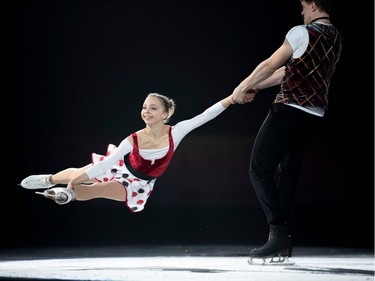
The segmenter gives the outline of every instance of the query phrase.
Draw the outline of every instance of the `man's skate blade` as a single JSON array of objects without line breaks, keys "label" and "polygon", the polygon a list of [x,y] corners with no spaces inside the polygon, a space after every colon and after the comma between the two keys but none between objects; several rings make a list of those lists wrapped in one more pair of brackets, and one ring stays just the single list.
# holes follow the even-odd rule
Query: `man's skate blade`
[{"label": "man's skate blade", "polygon": [[251,258],[251,256],[248,260],[248,264],[253,265],[257,265],[276,266],[291,266],[295,265],[295,262],[290,260],[286,257],[276,257],[270,258],[272,257],[264,258]]}]

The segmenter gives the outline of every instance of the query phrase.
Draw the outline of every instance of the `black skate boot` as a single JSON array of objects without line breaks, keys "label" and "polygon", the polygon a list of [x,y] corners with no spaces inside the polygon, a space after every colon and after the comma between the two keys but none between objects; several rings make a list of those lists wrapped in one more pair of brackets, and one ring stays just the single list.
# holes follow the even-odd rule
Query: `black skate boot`
[{"label": "black skate boot", "polygon": [[[254,259],[261,259],[263,264],[267,263],[268,264],[294,264],[287,259],[292,256],[292,241],[291,237],[288,233],[288,228],[284,225],[272,225],[271,223],[268,241],[262,247],[251,250],[250,253],[249,263],[254,265]],[[274,260],[275,256],[279,259]],[[266,259],[270,259],[269,261]]]}]

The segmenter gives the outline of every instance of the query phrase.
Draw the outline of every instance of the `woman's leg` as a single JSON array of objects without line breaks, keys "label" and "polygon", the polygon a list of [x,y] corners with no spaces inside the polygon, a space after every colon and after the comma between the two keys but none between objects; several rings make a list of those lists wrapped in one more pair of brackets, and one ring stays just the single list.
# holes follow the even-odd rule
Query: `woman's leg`
[{"label": "woman's leg", "polygon": [[[93,165],[91,164],[89,164],[85,166],[80,168],[68,168],[57,173],[52,175],[50,179],[48,180],[53,184],[68,184],[72,178],[74,178],[88,169]],[[91,180],[86,183],[92,183],[96,182],[95,180]]]},{"label": "woman's leg", "polygon": [[118,201],[124,202],[126,199],[126,194],[125,187],[121,183],[114,181],[107,182],[100,182],[89,185],[85,185],[83,184],[74,186],[72,189],[74,192],[74,199],[78,201],[85,201],[97,198],[103,198]]},{"label": "woman's leg", "polygon": [[[91,163],[85,166],[80,168],[68,168],[59,172],[55,174],[32,175],[24,178],[20,184],[23,188],[30,189],[46,189],[54,186],[60,184],[68,184],[71,179],[84,172],[91,167]],[[94,178],[93,180],[86,181],[85,184],[97,182]]]},{"label": "woman's leg", "polygon": [[45,196],[46,198],[54,200],[56,203],[61,205],[66,204],[74,200],[79,201],[86,201],[97,198],[102,198],[117,201],[125,202],[127,194],[124,186],[120,183],[113,181],[108,182],[100,182],[88,185],[84,184],[77,185],[71,188],[61,187],[56,187],[48,189],[43,192],[35,192],[38,194]]}]

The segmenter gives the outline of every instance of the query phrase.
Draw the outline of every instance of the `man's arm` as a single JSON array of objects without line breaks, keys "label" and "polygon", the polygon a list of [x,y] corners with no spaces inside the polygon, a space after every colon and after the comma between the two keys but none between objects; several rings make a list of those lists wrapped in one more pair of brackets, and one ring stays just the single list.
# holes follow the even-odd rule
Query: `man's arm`
[{"label": "man's arm", "polygon": [[283,66],[288,59],[292,56],[293,50],[289,42],[285,39],[282,45],[267,59],[261,62],[253,71],[253,72],[238,85],[233,92],[233,100],[234,102],[242,104],[248,101],[246,98],[246,93],[256,92],[262,89],[268,88],[276,85],[280,84],[282,79],[284,75],[284,71],[285,67]]}]

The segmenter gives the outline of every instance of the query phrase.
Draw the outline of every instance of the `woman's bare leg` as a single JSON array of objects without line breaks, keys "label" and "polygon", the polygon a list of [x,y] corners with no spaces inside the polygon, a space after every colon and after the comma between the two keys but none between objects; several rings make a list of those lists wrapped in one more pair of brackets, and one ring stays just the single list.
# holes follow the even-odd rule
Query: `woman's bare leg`
[{"label": "woman's bare leg", "polygon": [[[93,165],[89,164],[85,166],[80,168],[68,168],[59,172],[55,174],[50,178],[50,182],[53,184],[68,184],[72,178],[73,178],[82,173],[88,169]],[[91,183],[96,182],[95,180],[91,180],[87,183]]]},{"label": "woman's bare leg", "polygon": [[126,194],[125,187],[121,183],[113,181],[109,182],[98,182],[91,185],[85,185],[83,184],[74,186],[73,190],[75,194],[74,199],[78,201],[85,201],[97,198],[102,198],[109,199],[117,201],[126,201]]}]

